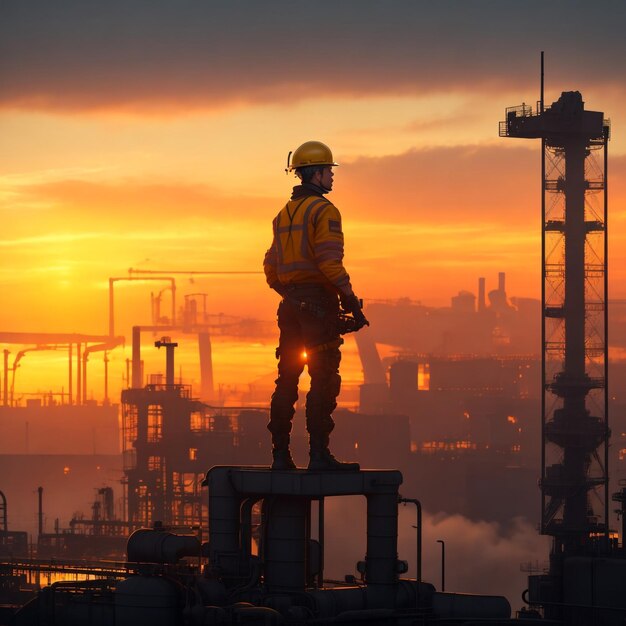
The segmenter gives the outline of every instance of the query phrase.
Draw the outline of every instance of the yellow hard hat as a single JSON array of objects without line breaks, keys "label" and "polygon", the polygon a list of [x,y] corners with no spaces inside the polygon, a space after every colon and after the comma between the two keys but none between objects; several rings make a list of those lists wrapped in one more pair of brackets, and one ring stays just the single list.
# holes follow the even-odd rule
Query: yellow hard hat
[{"label": "yellow hard hat", "polygon": [[296,149],[290,163],[291,151],[288,157],[288,167],[290,171],[302,167],[318,165],[321,166],[336,166],[339,164],[334,162],[331,150],[328,146],[321,142],[317,141],[307,141]]}]

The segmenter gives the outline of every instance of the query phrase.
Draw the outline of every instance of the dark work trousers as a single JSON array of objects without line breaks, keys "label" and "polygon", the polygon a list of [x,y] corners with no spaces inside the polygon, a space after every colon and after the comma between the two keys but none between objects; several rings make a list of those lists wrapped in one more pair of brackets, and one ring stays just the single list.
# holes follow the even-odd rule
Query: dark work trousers
[{"label": "dark work trousers", "polygon": [[[312,443],[324,447],[328,445],[329,435],[335,426],[331,415],[337,405],[336,399],[339,394],[341,381],[339,370],[341,355],[339,347],[343,342],[337,331],[338,298],[318,289],[313,292],[314,297],[306,295],[306,290],[295,289],[278,307],[279,344],[277,355],[279,360],[275,391],[272,396],[268,428],[272,434],[274,449],[286,449],[289,444],[292,421],[295,410],[294,406],[298,398],[298,381],[306,363],[312,381],[306,401],[306,425]],[[300,301],[318,309],[317,314],[297,305]]]}]

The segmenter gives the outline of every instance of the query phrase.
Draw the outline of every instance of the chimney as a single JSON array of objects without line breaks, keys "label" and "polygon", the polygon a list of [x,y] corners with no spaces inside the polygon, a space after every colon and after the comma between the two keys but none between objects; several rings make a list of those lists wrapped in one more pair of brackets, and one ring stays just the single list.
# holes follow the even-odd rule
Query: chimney
[{"label": "chimney", "polygon": [[484,312],[486,307],[485,294],[485,278],[480,276],[478,284],[478,312]]},{"label": "chimney", "polygon": [[503,293],[505,292],[505,273],[503,272],[499,272],[499,277],[498,290]]},{"label": "chimney", "polygon": [[132,329],[132,380],[131,387],[136,389],[142,387],[141,355],[141,327],[135,325]]}]

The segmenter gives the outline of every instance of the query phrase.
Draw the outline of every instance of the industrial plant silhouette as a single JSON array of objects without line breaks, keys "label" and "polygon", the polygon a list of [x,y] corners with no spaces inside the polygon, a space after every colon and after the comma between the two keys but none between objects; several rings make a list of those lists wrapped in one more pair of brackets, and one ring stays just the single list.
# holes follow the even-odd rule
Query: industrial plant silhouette
[{"label": "industrial plant silhouette", "polygon": [[[103,405],[90,402],[86,396],[89,354],[109,353],[125,341],[115,334],[113,289],[121,277],[110,278],[110,332],[106,336],[0,333],[0,342],[24,346],[10,365],[8,349],[4,354],[4,380],[0,421],[2,470],[14,492],[33,490],[26,467],[34,461],[54,472],[60,462],[65,480],[101,480],[93,465],[106,463],[120,473],[122,507],[116,507],[114,485],[99,486],[90,516],[73,515],[68,528],[43,529],[48,489],[38,488],[37,541],[30,548],[25,530],[9,530],[8,514],[15,498],[0,491],[0,621],[15,624],[418,624],[622,624],[626,615],[626,563],[623,536],[613,528],[612,499],[625,519],[626,489],[611,495],[609,476],[621,473],[622,434],[611,437],[609,412],[619,406],[608,394],[608,220],[607,174],[610,127],[603,113],[586,110],[580,92],[565,92],[548,107],[543,102],[543,83],[539,103],[507,108],[499,136],[541,140],[542,300],[508,297],[504,271],[499,274],[497,288],[488,291],[486,277],[478,277],[477,296],[465,290],[452,298],[450,307],[428,307],[410,300],[365,302],[371,328],[355,337],[365,379],[359,390],[358,411],[338,409],[332,449],[356,459],[366,469],[350,472],[269,469],[266,387],[249,393],[240,406],[225,405],[214,387],[211,339],[216,333],[265,333],[268,327],[254,321],[217,319],[207,312],[204,294],[188,294],[180,314],[175,305],[175,272],[157,271],[150,278],[168,283],[172,314],[162,313],[160,296],[152,299],[152,325],[134,327],[119,426],[116,406],[110,400],[106,375]],[[540,531],[552,539],[547,572],[532,573],[522,597],[525,607],[513,615],[509,600],[486,589],[483,594],[460,594],[422,578],[422,506],[431,512],[460,513],[471,519],[506,522],[516,515],[541,518]],[[327,508],[329,500],[358,496],[366,502],[366,552],[356,555],[344,580],[330,579],[324,566],[333,546],[328,539]],[[68,355],[68,392],[18,404],[9,381],[27,351],[64,345]],[[176,376],[177,339],[186,335],[197,337],[201,377],[199,392]],[[398,555],[398,505],[416,505],[417,555]],[[142,353],[161,349],[166,375],[143,372]],[[297,460],[305,454],[304,429],[296,425],[292,449]],[[65,442],[51,439],[51,429],[72,433]],[[150,348],[142,342],[142,333],[160,335]],[[626,377],[616,365],[610,370],[616,381]],[[381,357],[378,345],[398,348]],[[92,449],[89,462],[76,452]],[[616,303],[613,320],[623,312]],[[121,434],[121,456],[115,445]]]}]

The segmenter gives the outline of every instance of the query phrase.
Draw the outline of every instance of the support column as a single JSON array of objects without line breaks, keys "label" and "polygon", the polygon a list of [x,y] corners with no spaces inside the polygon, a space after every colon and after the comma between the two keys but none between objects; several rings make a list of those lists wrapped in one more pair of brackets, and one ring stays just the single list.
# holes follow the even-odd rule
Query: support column
[{"label": "support column", "polygon": [[397,548],[398,497],[395,493],[369,494],[367,498],[367,543],[365,579],[368,586],[368,608],[378,608],[387,607],[395,601],[396,592],[395,587],[398,581],[397,564],[398,557]]},{"label": "support column", "polygon": [[4,359],[3,382],[3,405],[8,407],[8,359],[10,352],[7,348],[4,351]]},{"label": "support column", "polygon": [[74,400],[73,399],[73,344],[70,342],[68,345],[68,381],[69,383],[68,388],[68,392],[69,404],[72,405]]},{"label": "support column", "polygon": [[82,356],[81,351],[82,346],[80,342],[77,345],[77,381],[76,400],[76,404],[78,405],[82,404],[82,378],[81,371],[82,373],[81,360]]}]

